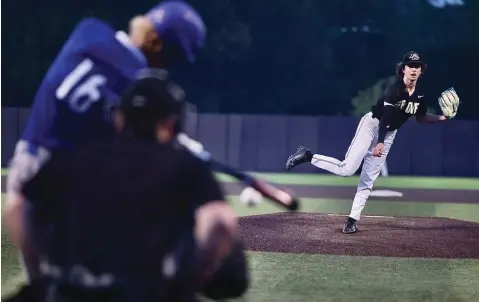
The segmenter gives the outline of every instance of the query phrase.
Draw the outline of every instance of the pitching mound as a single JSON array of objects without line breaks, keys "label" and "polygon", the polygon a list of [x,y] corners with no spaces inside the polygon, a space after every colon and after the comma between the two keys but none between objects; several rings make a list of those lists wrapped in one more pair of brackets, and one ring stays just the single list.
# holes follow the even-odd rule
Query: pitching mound
[{"label": "pitching mound", "polygon": [[345,220],[344,216],[304,213],[280,213],[274,214],[241,217],[240,222],[241,235],[246,244],[248,250],[293,253],[315,253],[360,256],[428,257],[443,258],[479,258],[479,224],[445,218],[393,217],[362,217],[358,225],[359,231],[354,234],[345,235],[340,232]]}]

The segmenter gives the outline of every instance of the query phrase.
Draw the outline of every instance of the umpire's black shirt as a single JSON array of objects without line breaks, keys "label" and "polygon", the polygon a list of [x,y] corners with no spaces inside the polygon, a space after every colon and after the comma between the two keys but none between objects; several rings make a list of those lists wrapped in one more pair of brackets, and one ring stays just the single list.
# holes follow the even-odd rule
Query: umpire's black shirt
[{"label": "umpire's black shirt", "polygon": [[66,156],[55,155],[24,188],[24,194],[32,202],[44,224],[53,226],[53,230],[47,237],[45,252],[51,262],[64,267],[80,264],[96,274],[107,272],[120,276],[126,276],[143,284],[142,278],[150,280],[158,287],[160,282],[163,264],[163,256],[183,235],[190,236],[193,230],[195,208],[212,200],[224,200],[223,193],[207,165],[192,155],[188,151],[175,149],[172,145],[160,145],[155,142],[139,141],[123,138],[119,138],[112,141],[95,144]]},{"label": "umpire's black shirt", "polygon": [[394,82],[386,87],[385,91],[375,106],[372,107],[373,117],[378,118],[380,121],[378,139],[378,143],[383,143],[387,132],[397,130],[413,115],[420,117],[425,115],[427,111],[427,106],[424,94],[419,86],[416,85],[415,92],[410,96],[402,77],[398,76]]}]

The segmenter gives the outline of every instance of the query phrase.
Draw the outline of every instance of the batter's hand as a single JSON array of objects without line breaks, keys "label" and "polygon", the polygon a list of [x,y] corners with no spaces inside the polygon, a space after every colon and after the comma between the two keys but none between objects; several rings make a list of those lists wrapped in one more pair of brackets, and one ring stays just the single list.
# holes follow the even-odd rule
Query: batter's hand
[{"label": "batter's hand", "polygon": [[378,143],[376,147],[374,148],[372,154],[373,152],[373,156],[380,157],[384,154],[384,144],[382,143]]}]

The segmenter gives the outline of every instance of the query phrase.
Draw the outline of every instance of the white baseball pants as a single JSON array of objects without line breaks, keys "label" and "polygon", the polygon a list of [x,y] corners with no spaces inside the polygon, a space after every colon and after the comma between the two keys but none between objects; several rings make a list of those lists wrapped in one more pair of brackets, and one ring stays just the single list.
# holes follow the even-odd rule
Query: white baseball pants
[{"label": "white baseball pants", "polygon": [[330,157],[318,154],[314,155],[311,163],[315,166],[340,176],[352,176],[360,167],[362,160],[364,160],[360,180],[349,217],[359,220],[361,213],[372,190],[375,181],[379,175],[395,138],[397,130],[393,131],[387,133],[384,143],[384,154],[380,157],[376,157],[372,155],[372,151],[377,144],[379,125],[379,120],[372,117],[372,113],[370,112],[362,117],[358,126],[354,137],[350,145],[343,161]]}]

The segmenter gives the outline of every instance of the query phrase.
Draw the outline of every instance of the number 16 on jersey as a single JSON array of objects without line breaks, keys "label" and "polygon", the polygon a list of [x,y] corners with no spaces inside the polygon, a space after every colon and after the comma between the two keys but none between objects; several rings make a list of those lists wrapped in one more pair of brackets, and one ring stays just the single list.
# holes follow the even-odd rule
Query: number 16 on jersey
[{"label": "number 16 on jersey", "polygon": [[94,64],[90,59],[85,59],[68,75],[57,89],[56,94],[57,99],[59,100],[68,102],[70,109],[76,113],[84,113],[89,110],[92,105],[100,100],[102,96],[101,93],[101,87],[105,85],[107,81],[105,76],[98,74],[87,75],[92,71]]}]

